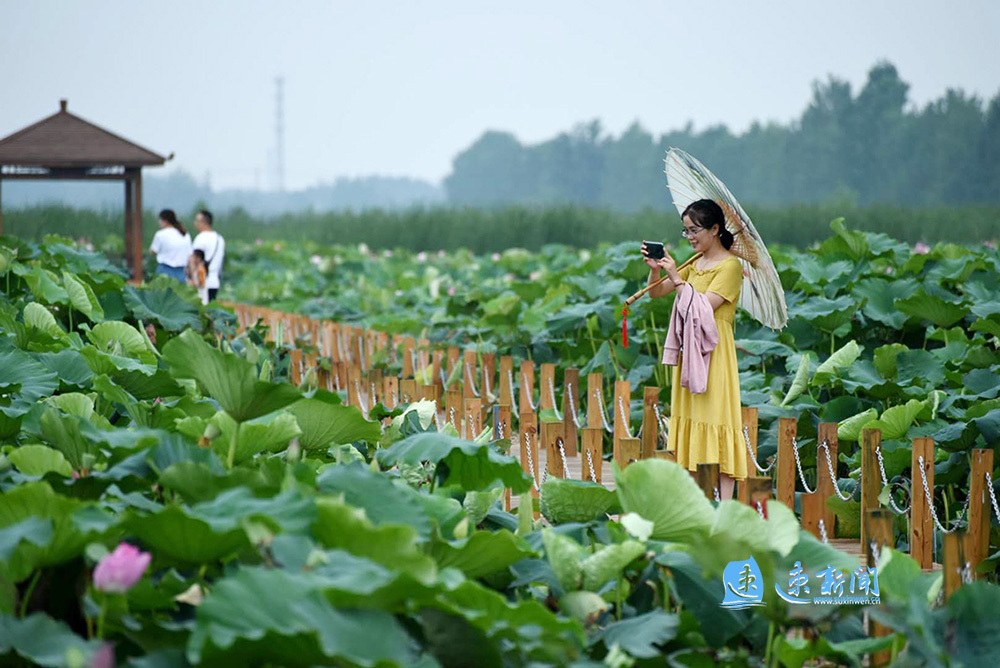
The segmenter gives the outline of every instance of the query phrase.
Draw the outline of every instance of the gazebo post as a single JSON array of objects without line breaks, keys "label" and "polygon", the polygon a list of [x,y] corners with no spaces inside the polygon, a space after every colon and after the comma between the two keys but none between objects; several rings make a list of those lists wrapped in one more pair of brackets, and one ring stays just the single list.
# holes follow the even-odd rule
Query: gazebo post
[{"label": "gazebo post", "polygon": [[143,229],[142,182],[141,168],[139,168],[133,182],[135,190],[133,200],[135,211],[134,215],[133,230],[134,247],[133,248],[133,268],[135,280],[140,283],[144,280],[143,269],[143,249],[144,241],[142,227]]},{"label": "gazebo post", "polygon": [[124,182],[125,187],[124,200],[125,225],[124,234],[124,244],[127,264],[134,268],[134,261],[133,257],[134,245],[132,239],[134,224],[133,220],[134,214],[132,191],[132,180],[130,176],[126,175]]}]

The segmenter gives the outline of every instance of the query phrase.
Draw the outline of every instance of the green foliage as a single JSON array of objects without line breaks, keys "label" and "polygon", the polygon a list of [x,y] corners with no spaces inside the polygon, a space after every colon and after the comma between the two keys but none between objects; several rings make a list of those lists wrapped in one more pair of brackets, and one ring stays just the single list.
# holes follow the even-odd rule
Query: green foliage
[{"label": "green foliage", "polygon": [[[464,664],[503,665],[655,662],[758,663],[763,655],[792,666],[814,659],[857,664],[865,653],[905,639],[855,639],[863,611],[845,606],[791,613],[772,591],[754,611],[723,610],[721,572],[728,560],[753,555],[769,582],[779,582],[797,561],[813,573],[828,563],[848,570],[855,560],[801,531],[792,510],[772,501],[765,521],[755,509],[729,500],[713,506],[683,468],[663,459],[642,460],[615,472],[615,491],[584,481],[551,478],[542,485],[535,522],[530,478],[507,452],[510,440],[470,442],[435,430],[433,402],[416,402],[396,414],[373,412],[370,421],[335,392],[296,389],[288,383],[288,353],[254,328],[237,335],[213,309],[190,308],[183,289],[134,287],[135,299],[115,301],[125,283],[107,264],[56,239],[5,253],[11,281],[0,297],[0,650],[5,661],[87,666],[98,648],[140,665]],[[766,334],[742,318],[737,323],[744,401],[761,408],[761,449],[773,447],[775,417],[797,414],[803,447],[816,421],[840,421],[839,476],[857,467],[860,429],[881,427],[887,477],[898,483],[909,463],[908,440],[932,434],[952,456],[937,462],[941,520],[951,522],[965,499],[947,486],[966,479],[968,447],[995,446],[1000,438],[1000,361],[992,335],[973,324],[995,316],[997,253],[942,245],[918,256],[898,243],[837,225],[824,250],[774,252],[793,314],[786,331]],[[248,255],[234,243],[235,290],[276,307],[425,335],[432,340],[556,362],[558,379],[568,366],[596,368],[644,384],[654,371],[665,322],[658,301],[637,303],[633,346],[621,348],[613,312],[644,272],[625,246],[584,252],[549,246],[537,255],[513,249],[490,261],[464,253],[426,260],[400,252],[385,260],[346,246],[327,249],[317,265],[306,245]],[[908,558],[887,550],[881,558],[882,622],[909,638],[908,656],[919,662],[943,648],[972,665],[988,654],[965,633],[960,649],[942,628],[972,628],[990,637],[996,585],[964,586],[944,608],[933,608],[941,574],[922,574]],[[125,595],[107,596],[92,589],[94,563],[123,539],[150,553],[153,560],[140,581]],[[931,319],[907,316],[897,323],[884,311],[920,290],[963,312],[948,328],[926,328]],[[72,305],[64,271],[92,289],[105,318]],[[831,498],[841,536],[858,532],[859,504]],[[878,293],[879,282],[908,285],[868,310],[855,292]],[[520,497],[516,519],[501,508],[506,491]],[[807,624],[815,631],[803,642],[788,631]],[[391,375],[397,368],[384,355],[375,365]]]}]

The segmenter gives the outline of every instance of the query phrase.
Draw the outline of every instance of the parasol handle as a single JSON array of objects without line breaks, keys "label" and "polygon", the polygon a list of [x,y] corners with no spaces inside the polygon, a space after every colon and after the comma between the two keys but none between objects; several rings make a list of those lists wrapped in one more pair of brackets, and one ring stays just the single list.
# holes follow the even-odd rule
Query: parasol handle
[{"label": "parasol handle", "polygon": [[[661,284],[665,281],[669,279],[669,276],[665,276],[660,279],[646,286],[625,300],[624,304],[626,307],[631,305],[653,288]],[[701,255],[701,253],[696,253],[679,267],[678,270],[682,269],[698,259]]]}]

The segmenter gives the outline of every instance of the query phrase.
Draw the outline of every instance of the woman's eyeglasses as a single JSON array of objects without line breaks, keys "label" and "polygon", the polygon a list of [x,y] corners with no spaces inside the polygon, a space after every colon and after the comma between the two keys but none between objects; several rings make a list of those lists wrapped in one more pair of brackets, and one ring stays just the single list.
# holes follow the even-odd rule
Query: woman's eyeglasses
[{"label": "woman's eyeglasses", "polygon": [[694,231],[686,227],[682,227],[681,235],[685,238],[690,240],[696,237],[704,228],[695,228]]}]

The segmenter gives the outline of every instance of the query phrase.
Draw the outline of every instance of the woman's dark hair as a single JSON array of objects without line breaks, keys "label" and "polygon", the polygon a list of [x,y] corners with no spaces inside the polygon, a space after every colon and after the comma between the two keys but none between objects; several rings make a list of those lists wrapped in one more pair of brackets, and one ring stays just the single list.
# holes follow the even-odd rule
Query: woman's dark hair
[{"label": "woman's dark hair", "polygon": [[720,229],[719,234],[720,241],[725,249],[729,250],[734,242],[733,234],[726,228],[724,212],[718,203],[710,199],[702,199],[693,202],[687,206],[681,217],[689,217],[692,223],[702,228],[710,230],[718,225]]},{"label": "woman's dark hair", "polygon": [[160,210],[159,219],[163,220],[176,229],[182,234],[182,236],[186,235],[187,233],[182,223],[178,220],[174,211],[169,209]]},{"label": "woman's dark hair", "polygon": [[200,249],[193,250],[193,254],[201,263],[206,264],[206,260],[204,250]]}]

